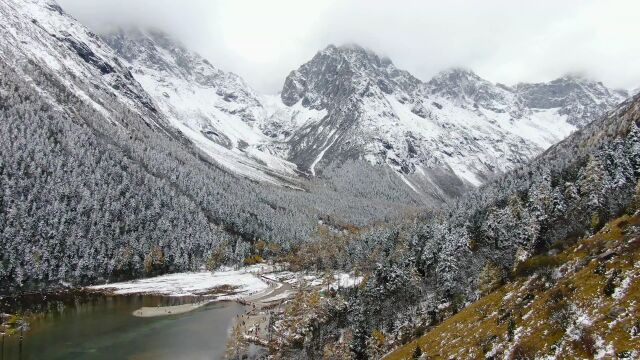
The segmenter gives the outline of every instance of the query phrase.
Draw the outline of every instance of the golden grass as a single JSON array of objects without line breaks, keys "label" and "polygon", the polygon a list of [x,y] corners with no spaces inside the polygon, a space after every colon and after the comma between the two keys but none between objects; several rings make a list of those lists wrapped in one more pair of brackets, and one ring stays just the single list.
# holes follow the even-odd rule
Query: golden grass
[{"label": "golden grass", "polygon": [[[622,232],[630,225],[640,225],[640,217],[624,216],[607,224],[600,232],[569,247],[556,256],[564,275],[553,284],[548,284],[540,277],[534,276],[516,279],[480,299],[434,328],[423,336],[399,348],[387,355],[385,359],[410,359],[417,343],[430,359],[469,359],[484,358],[485,353],[494,349],[494,354],[501,358],[515,348],[522,354],[539,356],[555,354],[560,358],[591,358],[595,341],[604,342],[615,354],[640,348],[640,335],[631,336],[632,329],[640,318],[640,243]],[[613,296],[605,295],[604,287],[615,271],[620,272],[615,281],[618,292]],[[516,328],[514,341],[508,341],[508,327],[509,319],[514,322]],[[572,339],[567,333],[567,329],[578,326],[582,335],[577,339]],[[607,261],[599,260],[598,256],[610,250],[617,254]],[[620,290],[626,278],[626,287],[624,291]],[[570,313],[569,321],[562,314]]]}]

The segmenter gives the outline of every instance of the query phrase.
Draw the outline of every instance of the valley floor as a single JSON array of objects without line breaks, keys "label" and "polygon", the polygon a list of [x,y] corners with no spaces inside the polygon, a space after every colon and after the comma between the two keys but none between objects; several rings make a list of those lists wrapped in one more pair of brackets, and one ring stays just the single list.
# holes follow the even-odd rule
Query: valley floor
[{"label": "valley floor", "polygon": [[362,277],[346,273],[328,274],[284,271],[286,264],[258,264],[238,269],[224,269],[214,272],[207,271],[172,274],[125,282],[91,286],[86,288],[88,291],[122,296],[138,294],[196,298],[196,302],[171,306],[143,307],[135,310],[132,315],[139,317],[170,316],[192,311],[214,301],[236,301],[246,306],[247,311],[235,319],[234,329],[238,328],[245,342],[266,346],[271,339],[271,330],[270,326],[272,318],[283,313],[285,303],[301,291],[305,292],[344,288],[356,286],[362,281]]},{"label": "valley floor", "polygon": [[259,276],[264,273],[275,271],[276,267],[265,265],[255,265],[236,270],[228,268],[214,272],[204,271],[171,274],[119,283],[110,283],[87,287],[87,290],[109,293],[115,295],[148,294],[179,297],[194,296],[213,297],[218,300],[234,300],[240,297],[258,293],[269,289],[268,284]]}]

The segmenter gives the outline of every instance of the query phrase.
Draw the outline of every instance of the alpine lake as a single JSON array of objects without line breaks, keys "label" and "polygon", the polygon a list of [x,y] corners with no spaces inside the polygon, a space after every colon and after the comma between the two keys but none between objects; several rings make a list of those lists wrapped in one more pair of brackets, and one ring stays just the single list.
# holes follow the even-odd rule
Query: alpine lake
[{"label": "alpine lake", "polygon": [[[132,313],[142,307],[169,306],[193,302],[197,299],[141,295],[120,296],[89,294],[59,294],[55,295],[34,295],[11,300],[10,308],[29,309],[28,326],[22,332],[22,341],[19,330],[15,335],[2,337],[0,360],[81,359],[183,359],[191,360],[223,358],[229,333],[236,317],[244,313],[245,309],[243,305],[230,301],[210,303],[193,311],[180,314],[154,317],[136,317]],[[258,353],[260,349],[252,348],[249,352]],[[8,304],[4,298],[4,308]]]}]

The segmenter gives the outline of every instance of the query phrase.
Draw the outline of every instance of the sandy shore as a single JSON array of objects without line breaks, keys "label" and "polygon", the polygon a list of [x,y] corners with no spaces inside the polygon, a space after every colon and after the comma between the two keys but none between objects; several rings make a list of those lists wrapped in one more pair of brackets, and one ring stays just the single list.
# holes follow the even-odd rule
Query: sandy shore
[{"label": "sandy shore", "polygon": [[269,282],[271,290],[258,294],[254,294],[239,301],[248,307],[247,312],[239,317],[236,321],[240,323],[246,340],[258,345],[268,345],[269,331],[268,325],[272,314],[271,310],[275,310],[274,307],[279,307],[282,302],[295,294],[295,291],[291,285],[285,282],[274,281],[269,278]]},{"label": "sandy shore", "polygon": [[137,317],[149,317],[164,316],[180,314],[189,312],[195,310],[217,300],[208,300],[195,303],[186,304],[170,306],[146,307],[142,307],[139,309],[135,310],[132,314]]},{"label": "sandy shore", "polygon": [[[171,306],[143,307],[134,311],[132,315],[138,317],[148,317],[167,316],[185,313],[196,310],[212,302],[219,301],[236,301],[248,307],[247,311],[240,320],[247,336],[257,338],[265,335],[267,324],[273,311],[279,309],[282,303],[295,295],[301,281],[315,287],[324,286],[321,275],[295,273],[288,271],[276,271],[277,266],[269,265],[255,265],[238,270],[223,270],[215,272],[197,272],[172,274],[126,282],[86,287],[87,290],[117,295],[140,294],[153,294],[169,296],[201,296],[204,300],[193,303]],[[349,287],[357,285],[362,278],[346,274],[334,275],[335,283],[330,287]]]}]

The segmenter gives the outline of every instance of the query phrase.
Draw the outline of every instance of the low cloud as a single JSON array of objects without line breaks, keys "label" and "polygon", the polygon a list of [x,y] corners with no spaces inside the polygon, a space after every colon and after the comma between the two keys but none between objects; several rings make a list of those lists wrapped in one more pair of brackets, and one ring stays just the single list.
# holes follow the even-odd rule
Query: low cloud
[{"label": "low cloud", "polygon": [[439,2],[434,1],[330,0],[321,1],[279,0],[189,1],[167,0],[60,0],[61,5],[69,12],[97,32],[107,31],[114,26],[137,26],[158,28],[172,35],[207,58],[221,69],[238,73],[259,91],[278,92],[287,74],[309,59],[319,50],[329,44],[358,43],[392,59],[398,65],[426,81],[438,71],[455,66],[470,68],[489,80],[509,84],[525,81],[547,81],[567,73],[581,73],[612,86],[630,89],[640,86],[640,67],[636,64],[640,55],[640,29],[636,18],[640,11],[640,2],[634,0],[590,1],[571,0],[526,2],[501,0]]}]

